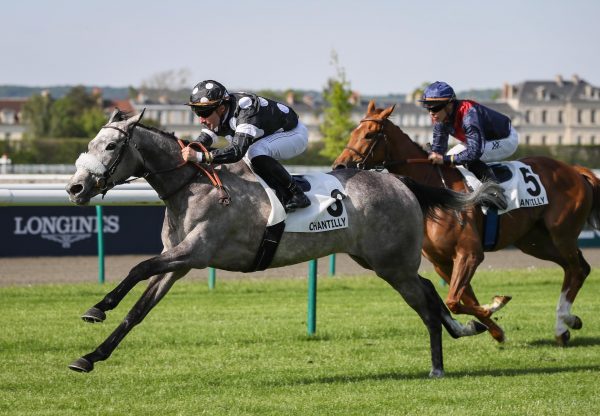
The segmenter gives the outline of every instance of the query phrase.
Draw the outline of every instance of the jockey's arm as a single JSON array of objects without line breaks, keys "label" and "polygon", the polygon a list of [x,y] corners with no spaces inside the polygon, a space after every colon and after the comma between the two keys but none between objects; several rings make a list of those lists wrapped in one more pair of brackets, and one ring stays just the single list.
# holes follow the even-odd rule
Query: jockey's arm
[{"label": "jockey's arm", "polygon": [[443,123],[435,123],[433,127],[433,137],[431,145],[431,152],[443,155],[447,152],[448,144],[449,134]]},{"label": "jockey's arm", "polygon": [[200,133],[196,139],[195,138],[194,142],[198,142],[202,144],[203,146],[208,148],[209,147],[215,142],[218,140],[218,136],[212,131],[208,128],[203,126]]},{"label": "jockey's arm", "polygon": [[183,149],[182,153],[185,161],[196,161],[200,162],[221,164],[224,163],[234,163],[242,159],[252,142],[254,138],[248,134],[236,132],[231,142],[231,145],[221,149],[216,149],[206,153],[198,152],[188,147]]},{"label": "jockey's arm", "polygon": [[479,128],[473,125],[464,125],[465,137],[465,150],[452,156],[454,157],[451,161],[451,156],[447,155],[444,156],[444,163],[459,165],[463,165],[472,161],[479,160],[483,154],[484,144],[484,138]]}]

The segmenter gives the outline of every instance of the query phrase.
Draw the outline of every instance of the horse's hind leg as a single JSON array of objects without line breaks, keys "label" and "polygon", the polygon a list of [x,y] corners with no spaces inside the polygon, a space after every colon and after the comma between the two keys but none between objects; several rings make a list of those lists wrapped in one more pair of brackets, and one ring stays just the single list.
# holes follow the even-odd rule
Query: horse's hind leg
[{"label": "horse's hind leg", "polygon": [[132,308],[122,322],[105,341],[92,352],[76,360],[69,365],[70,369],[80,372],[89,372],[93,370],[95,362],[106,360],[112,353],[124,338],[135,326],[141,322],[154,306],[162,299],[177,280],[185,275],[190,270],[188,269],[165,275],[156,276],[150,280],[147,288],[140,298]]},{"label": "horse's hind leg", "polygon": [[581,319],[571,313],[571,309],[577,295],[591,269],[577,246],[576,238],[554,238],[546,231],[538,228],[535,233],[530,233],[527,239],[514,244],[525,253],[541,259],[551,261],[561,266],[564,271],[563,283],[556,310],[555,338],[558,344],[562,346],[567,345],[570,338],[570,329],[580,329],[583,325]]},{"label": "horse's hind leg", "polygon": [[433,378],[443,377],[444,373],[443,366],[442,338],[441,331],[442,322],[439,302],[429,302],[428,290],[422,283],[416,274],[412,275],[398,270],[391,271],[376,270],[377,274],[391,285],[395,289],[399,292],[408,305],[416,311],[426,326],[430,337],[430,346],[432,366],[429,376]]}]

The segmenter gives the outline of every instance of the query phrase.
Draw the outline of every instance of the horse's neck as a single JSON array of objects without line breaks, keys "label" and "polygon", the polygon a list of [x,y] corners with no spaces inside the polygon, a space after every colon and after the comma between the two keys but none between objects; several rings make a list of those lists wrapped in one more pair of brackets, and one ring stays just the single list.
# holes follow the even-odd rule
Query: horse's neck
[{"label": "horse's neck", "polygon": [[[432,186],[438,186],[449,187],[453,189],[463,189],[462,178],[459,172],[455,169],[448,167],[419,162],[392,164],[388,170],[393,173],[408,176],[422,183]],[[409,159],[423,160],[428,158],[428,154],[421,146],[416,143],[398,127],[394,126],[397,129],[391,141],[391,150],[390,155],[392,160],[401,161]]]},{"label": "horse's neck", "polygon": [[193,165],[183,165],[183,159],[181,153],[181,148],[176,138],[164,133],[159,132],[140,126],[136,129],[136,134],[134,143],[140,155],[142,163],[146,172],[146,179],[151,186],[155,189],[160,196],[165,196],[181,188],[192,180],[192,178],[198,174],[198,170]]},{"label": "horse's neck", "polygon": [[394,130],[391,143],[392,149],[392,155],[394,160],[411,159],[426,159],[428,155],[426,151],[417,144],[411,140],[409,136],[404,133],[399,127],[394,125],[393,128]]}]

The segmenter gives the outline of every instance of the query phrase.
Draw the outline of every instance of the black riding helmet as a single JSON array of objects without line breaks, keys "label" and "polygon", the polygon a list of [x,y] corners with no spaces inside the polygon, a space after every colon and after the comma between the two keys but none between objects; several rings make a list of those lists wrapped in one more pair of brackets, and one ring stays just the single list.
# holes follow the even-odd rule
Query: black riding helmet
[{"label": "black riding helmet", "polygon": [[195,114],[201,117],[208,117],[220,105],[225,101],[229,99],[229,95],[227,89],[219,82],[212,80],[205,80],[195,85],[192,91],[188,105],[191,107]]}]

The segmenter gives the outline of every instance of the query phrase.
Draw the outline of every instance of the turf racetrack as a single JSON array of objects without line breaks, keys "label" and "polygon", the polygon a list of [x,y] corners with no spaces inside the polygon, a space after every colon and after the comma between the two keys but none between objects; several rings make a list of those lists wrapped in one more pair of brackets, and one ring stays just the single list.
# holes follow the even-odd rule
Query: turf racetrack
[{"label": "turf racetrack", "polygon": [[[139,327],[135,328],[108,361],[98,363],[91,374],[74,373],[66,367],[72,360],[96,347],[117,325],[143,289],[143,283],[101,324],[85,324],[78,316],[97,301],[114,284],[80,283],[0,286],[0,352],[0,415],[139,415],[165,414],[200,415],[402,415],[406,414],[433,415],[497,414],[508,415],[594,415],[600,413],[600,305],[596,297],[600,290],[600,272],[591,272],[572,310],[583,319],[583,330],[573,331],[570,348],[556,348],[553,338],[554,313],[562,278],[559,269],[532,267],[512,271],[482,267],[473,284],[482,302],[499,293],[513,295],[513,300],[497,316],[509,339],[500,346],[486,334],[455,340],[444,334],[446,378],[439,380],[427,379],[430,363],[426,330],[415,314],[384,281],[371,276],[319,278],[317,336],[306,336],[306,279],[250,277],[246,279],[221,279],[212,293],[201,278],[180,281]],[[431,272],[426,272],[444,297],[446,290]],[[321,274],[326,274],[326,262],[322,262]],[[505,257],[505,265],[514,264]]]}]

